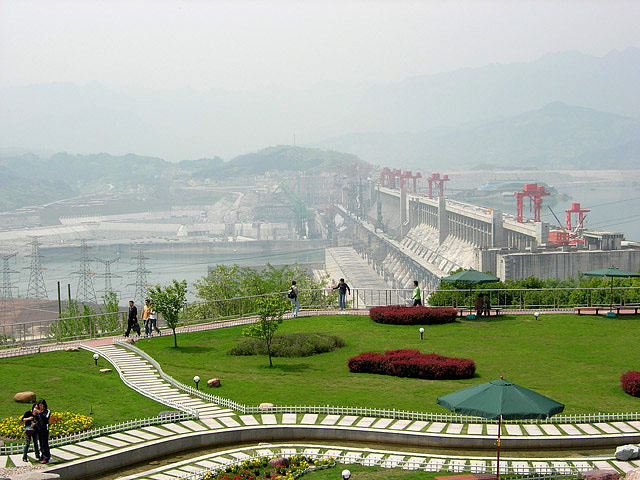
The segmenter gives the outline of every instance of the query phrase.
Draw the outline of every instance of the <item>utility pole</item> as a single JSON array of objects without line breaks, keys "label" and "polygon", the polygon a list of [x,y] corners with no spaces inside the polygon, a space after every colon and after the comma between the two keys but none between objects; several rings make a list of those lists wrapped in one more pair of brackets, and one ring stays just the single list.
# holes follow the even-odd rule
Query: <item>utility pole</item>
[{"label": "utility pole", "polygon": [[91,271],[90,264],[91,260],[89,258],[88,251],[91,247],[88,246],[86,240],[81,240],[81,248],[80,267],[78,271],[71,273],[74,275],[79,275],[76,297],[77,301],[80,302],[97,304],[97,300],[93,280],[95,273]]},{"label": "utility pole", "polygon": [[17,255],[17,253],[2,255],[2,284],[0,294],[0,318],[3,319],[15,318],[15,310],[13,302],[13,297],[12,293],[13,285],[11,281],[10,274],[19,272],[10,269],[9,260]]},{"label": "utility pole", "polygon": [[41,300],[47,300],[47,292],[42,271],[45,269],[41,264],[40,245],[38,237],[32,237],[32,241],[30,242],[31,248],[31,254],[26,256],[31,258],[30,268],[30,277],[26,297]]}]

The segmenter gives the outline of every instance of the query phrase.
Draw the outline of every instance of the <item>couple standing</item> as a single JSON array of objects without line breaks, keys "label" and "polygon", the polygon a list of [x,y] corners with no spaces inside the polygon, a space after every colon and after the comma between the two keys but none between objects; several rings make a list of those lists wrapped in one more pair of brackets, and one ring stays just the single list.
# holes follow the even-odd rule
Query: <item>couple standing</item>
[{"label": "couple standing", "polygon": [[41,463],[45,464],[50,461],[49,434],[49,429],[50,411],[48,408],[46,400],[42,399],[38,403],[33,405],[31,410],[25,412],[21,420],[25,427],[26,444],[23,450],[23,461],[28,462],[27,456],[32,439],[34,447],[34,452],[37,458]]}]

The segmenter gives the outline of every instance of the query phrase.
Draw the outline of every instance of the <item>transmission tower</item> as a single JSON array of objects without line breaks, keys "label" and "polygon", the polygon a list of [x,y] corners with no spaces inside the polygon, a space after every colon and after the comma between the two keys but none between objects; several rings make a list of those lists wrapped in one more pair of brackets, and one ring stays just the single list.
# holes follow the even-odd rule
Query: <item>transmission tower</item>
[{"label": "transmission tower", "polygon": [[2,288],[0,292],[0,318],[5,319],[11,318],[15,316],[15,312],[12,293],[13,285],[11,281],[10,274],[19,272],[10,269],[9,260],[17,255],[17,253],[2,255]]},{"label": "transmission tower", "polygon": [[134,301],[139,305],[143,305],[145,299],[148,291],[148,286],[147,274],[151,273],[145,266],[145,260],[149,259],[144,256],[143,250],[141,248],[135,258],[137,261],[137,266],[136,270],[130,272],[136,274],[135,288]]},{"label": "transmission tower", "polygon": [[96,274],[90,270],[90,261],[88,252],[91,247],[88,246],[86,240],[81,240],[81,248],[80,267],[78,271],[71,273],[74,275],[79,275],[78,285],[76,295],[76,299],[80,302],[97,304],[97,299],[93,282],[93,276]]},{"label": "transmission tower", "polygon": [[31,248],[31,254],[26,256],[31,258],[30,271],[30,277],[26,297],[41,300],[47,300],[47,292],[42,271],[45,269],[41,264],[40,245],[38,237],[32,237],[32,241],[30,242]]},{"label": "transmission tower", "polygon": [[105,285],[104,292],[106,294],[113,291],[112,286],[112,278],[120,278],[120,275],[118,275],[111,273],[111,265],[116,262],[119,261],[119,257],[117,257],[109,260],[105,260],[97,258],[95,260],[103,264],[105,269],[103,274],[97,276],[104,278]]}]

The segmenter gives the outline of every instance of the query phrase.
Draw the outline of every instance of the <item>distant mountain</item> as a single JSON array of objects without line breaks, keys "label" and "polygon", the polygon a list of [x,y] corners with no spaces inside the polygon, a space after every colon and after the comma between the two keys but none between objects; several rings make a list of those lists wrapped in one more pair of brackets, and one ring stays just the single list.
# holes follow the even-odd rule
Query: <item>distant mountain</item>
[{"label": "distant mountain", "polygon": [[109,185],[122,188],[142,186],[151,187],[153,192],[163,191],[179,182],[194,179],[201,181],[207,179],[215,181],[231,178],[249,178],[269,172],[301,172],[311,174],[340,171],[353,163],[361,162],[355,155],[317,149],[289,146],[275,146],[237,157],[226,163],[218,157],[182,161],[178,163],[168,162],[162,159],[131,154],[115,156],[109,154],[75,155],[67,153],[57,153],[46,160],[31,154],[0,158],[0,211],[27,205],[43,203],[84,193],[106,190]]},{"label": "distant mountain", "polygon": [[[217,90],[204,91],[184,90],[113,89],[96,83],[83,86],[66,83],[44,84],[0,89],[0,151],[15,147],[80,152],[138,152],[175,161],[190,158],[221,156],[228,158],[269,145],[288,143],[295,135],[299,143],[309,146],[325,145],[322,140],[360,132],[379,132],[374,135],[403,146],[402,132],[410,132],[408,140],[418,133],[512,117],[557,101],[623,116],[639,117],[640,104],[640,49],[630,48],[599,57],[573,52],[548,54],[533,62],[488,66],[409,78],[399,82],[354,88],[321,86],[310,89],[283,89],[275,87],[255,91]],[[351,152],[376,152],[366,137],[353,137],[361,146]],[[401,167],[405,160],[405,154],[396,153],[385,161]],[[404,146],[415,157],[422,151]],[[363,153],[362,158],[369,161],[378,160]]]},{"label": "distant mountain", "polygon": [[379,163],[389,164],[395,159],[401,158],[406,165],[421,169],[452,167],[474,167],[479,165],[512,166],[535,168],[638,168],[640,161],[638,150],[640,139],[640,120],[581,107],[572,106],[559,102],[554,102],[536,110],[517,115],[455,127],[428,130],[423,133],[385,134],[374,133],[368,134],[348,135],[320,142],[320,146],[350,152]]}]

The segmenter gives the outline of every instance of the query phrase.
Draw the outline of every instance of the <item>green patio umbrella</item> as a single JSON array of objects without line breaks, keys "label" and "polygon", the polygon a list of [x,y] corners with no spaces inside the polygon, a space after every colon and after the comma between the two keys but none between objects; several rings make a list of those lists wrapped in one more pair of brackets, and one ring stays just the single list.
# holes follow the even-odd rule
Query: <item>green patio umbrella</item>
[{"label": "green patio umbrella", "polygon": [[470,316],[473,316],[472,311],[472,290],[473,286],[478,284],[498,282],[500,279],[492,275],[477,271],[477,270],[472,269],[462,271],[441,279],[442,282],[460,284],[469,286],[469,304]]},{"label": "green patio umbrella", "polygon": [[594,276],[599,277],[610,278],[610,312],[612,312],[613,302],[613,286],[614,278],[621,278],[640,277],[640,273],[632,272],[621,270],[614,266],[604,269],[596,270],[592,271],[584,272],[584,275],[589,276]]},{"label": "green patio umbrella", "polygon": [[517,419],[543,419],[563,411],[564,405],[533,391],[501,378],[500,379],[466,388],[438,398],[437,403],[454,412],[460,414],[498,420],[497,461],[497,475],[499,478],[501,424],[502,420]]}]

